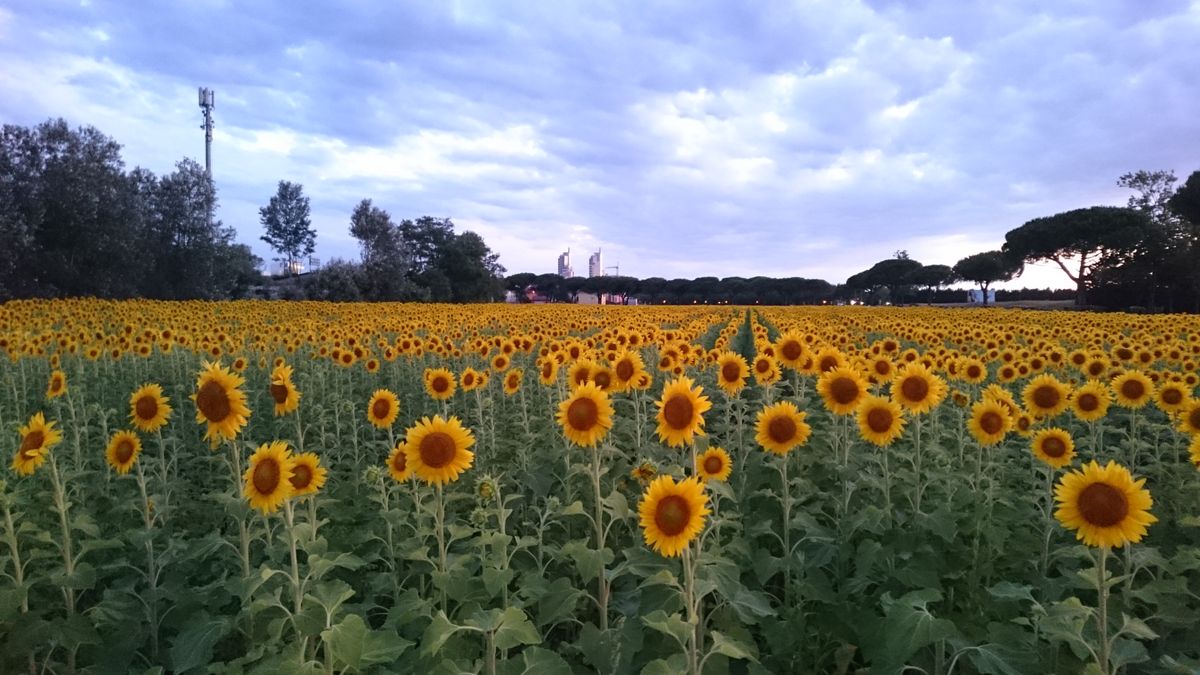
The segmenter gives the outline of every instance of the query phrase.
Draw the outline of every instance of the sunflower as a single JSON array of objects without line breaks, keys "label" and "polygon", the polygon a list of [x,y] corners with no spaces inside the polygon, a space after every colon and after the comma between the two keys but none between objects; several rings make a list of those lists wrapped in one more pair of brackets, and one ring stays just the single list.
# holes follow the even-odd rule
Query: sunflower
[{"label": "sunflower", "polygon": [[472,391],[478,387],[480,381],[478,372],[474,369],[468,366],[460,375],[459,382],[464,392]]},{"label": "sunflower", "polygon": [[1024,389],[1022,395],[1026,410],[1036,417],[1049,418],[1056,416],[1065,410],[1069,404],[1069,388],[1051,375],[1039,375],[1029,382]]},{"label": "sunflower", "polygon": [[1028,438],[1034,433],[1034,428],[1039,421],[1026,411],[1020,411],[1013,419],[1012,426],[1012,430],[1020,436]]},{"label": "sunflower", "polygon": [[274,402],[274,416],[282,416],[290,413],[298,409],[301,394],[293,383],[291,378],[293,370],[291,366],[282,364],[275,367],[271,374],[269,392]]},{"label": "sunflower", "polygon": [[911,414],[922,414],[928,412],[938,405],[945,398],[946,386],[943,380],[932,373],[922,364],[914,362],[906,365],[898,373],[891,386],[892,398]]},{"label": "sunflower", "polygon": [[837,415],[848,415],[853,413],[867,394],[867,384],[856,370],[848,367],[837,367],[821,374],[817,383],[817,388],[827,409]]},{"label": "sunflower", "polygon": [[1063,429],[1054,427],[1041,430],[1034,435],[1031,446],[1033,454],[1040,460],[1053,468],[1058,469],[1070,464],[1075,454],[1074,442],[1069,432]]},{"label": "sunflower", "polygon": [[1200,436],[1200,399],[1192,399],[1184,405],[1178,413],[1179,417],[1178,428],[1181,432],[1194,436]]},{"label": "sunflower", "polygon": [[425,388],[429,396],[435,400],[446,400],[453,396],[456,388],[456,379],[450,371],[444,368],[438,368],[436,369],[426,369],[424,375],[424,380]]},{"label": "sunflower", "polygon": [[1070,402],[1074,416],[1082,421],[1095,421],[1101,419],[1107,414],[1111,399],[1109,389],[1097,380],[1090,380],[1073,391]]},{"label": "sunflower", "polygon": [[505,374],[503,390],[506,395],[512,395],[517,393],[520,389],[524,375],[524,371],[518,367],[510,370]]},{"label": "sunflower", "polygon": [[727,351],[722,353],[716,358],[717,386],[729,396],[736,396],[745,386],[749,371],[749,367],[745,359],[737,353]]},{"label": "sunflower", "polygon": [[975,358],[967,357],[962,359],[958,367],[958,371],[962,379],[967,382],[973,384],[977,384],[981,383],[987,378],[988,374],[987,367],[983,362]]},{"label": "sunflower", "polygon": [[630,470],[630,477],[643,483],[646,483],[654,479],[658,474],[657,467],[651,460],[645,460]]},{"label": "sunflower", "polygon": [[758,414],[756,424],[756,441],[765,449],[776,454],[785,455],[793,448],[806,442],[811,434],[811,428],[806,421],[806,413],[798,410],[794,404],[788,401],[783,401],[776,404],[765,407]]},{"label": "sunflower", "polygon": [[117,431],[110,439],[105,452],[107,462],[117,473],[123,475],[129,472],[136,461],[142,449],[141,443],[136,433],[129,431]]},{"label": "sunflower", "polygon": [[1194,436],[1189,446],[1189,455],[1191,463],[1200,471],[1200,436]]},{"label": "sunflower", "polygon": [[1187,387],[1182,382],[1168,381],[1157,388],[1154,396],[1157,407],[1169,415],[1181,411],[1191,398]]},{"label": "sunflower", "polygon": [[707,397],[702,395],[702,388],[698,386],[693,388],[693,381],[687,377],[680,377],[664,387],[661,398],[655,403],[659,409],[657,416],[657,434],[661,442],[670,447],[678,447],[692,442],[697,434],[704,435],[703,428],[704,424],[703,413],[711,409],[711,402]]},{"label": "sunflower", "polygon": [[808,354],[809,350],[802,337],[798,332],[790,331],[779,337],[774,346],[776,357],[782,365],[798,370]]},{"label": "sunflower", "polygon": [[327,468],[320,466],[320,458],[314,453],[309,452],[296,455],[293,458],[292,474],[290,481],[293,488],[293,496],[298,497],[317,493],[324,485],[327,478]]},{"label": "sunflower", "polygon": [[244,381],[241,376],[230,373],[217,362],[205,362],[197,382],[197,392],[191,396],[197,407],[196,423],[207,423],[207,430],[204,438],[210,441],[214,448],[221,439],[232,440],[246,423],[251,412],[245,403],[245,394],[240,388]]},{"label": "sunflower", "polygon": [[968,430],[980,445],[985,447],[1001,442],[1012,426],[1013,422],[1007,407],[1001,402],[989,397],[986,397],[973,405],[971,411],[971,417],[968,423]]},{"label": "sunflower", "polygon": [[260,445],[256,451],[250,458],[250,463],[244,475],[245,484],[243,494],[249,501],[251,507],[258,509],[265,515],[277,510],[295,492],[292,483],[294,460],[285,441],[274,441]]},{"label": "sunflower", "polygon": [[388,472],[396,482],[403,483],[413,476],[413,472],[411,467],[407,461],[407,453],[405,441],[401,440],[391,452],[387,460]]},{"label": "sunflower", "polygon": [[1136,409],[1144,407],[1152,398],[1154,394],[1154,385],[1148,377],[1139,371],[1130,370],[1120,374],[1112,380],[1112,387],[1117,404],[1130,409]]},{"label": "sunflower", "polygon": [[732,470],[732,462],[728,453],[722,448],[713,446],[697,457],[694,469],[697,476],[704,480],[713,480],[726,481]]},{"label": "sunflower", "polygon": [[618,392],[627,391],[632,388],[639,374],[645,371],[645,365],[643,360],[637,352],[622,349],[610,362],[613,378],[611,390]]},{"label": "sunflower", "polygon": [[60,370],[55,370],[51,373],[46,392],[47,399],[52,399],[57,398],[65,394],[67,390],[67,379],[65,373]]},{"label": "sunflower", "polygon": [[857,420],[861,437],[865,440],[877,446],[887,446],[900,436],[906,423],[900,405],[887,398],[876,396],[867,396],[862,399],[857,409]]},{"label": "sunflower", "polygon": [[510,359],[506,354],[502,353],[492,358],[491,363],[491,368],[498,372],[502,372],[508,368],[511,363]]},{"label": "sunflower", "polygon": [[648,485],[639,507],[640,520],[646,544],[652,547],[663,556],[677,557],[684,549],[702,530],[709,512],[708,497],[700,481],[693,477],[677,482],[670,476],[660,476]]},{"label": "sunflower", "polygon": [[1134,480],[1128,469],[1111,461],[1103,468],[1092,460],[1080,470],[1063,474],[1055,490],[1055,499],[1060,504],[1054,515],[1065,528],[1077,531],[1076,538],[1093,547],[1119,548],[1128,543],[1137,543],[1145,535],[1147,526],[1158,520],[1148,511],[1153,502],[1149,491],[1143,487],[1145,479]]},{"label": "sunflower", "polygon": [[144,385],[133,393],[130,400],[132,424],[140,430],[149,433],[156,431],[166,424],[173,408],[168,404],[169,399],[163,395],[162,387],[157,384],[150,383]]},{"label": "sunflower", "polygon": [[62,435],[60,431],[53,428],[56,422],[45,422],[44,415],[40,412],[32,416],[27,425],[20,428],[21,442],[10,466],[15,471],[21,475],[30,475],[45,461],[46,455],[53,446],[62,441]]},{"label": "sunflower", "polygon": [[399,414],[399,400],[394,393],[386,389],[379,389],[374,392],[368,404],[367,413],[367,419],[375,428],[385,429],[393,425]]},{"label": "sunflower", "polygon": [[603,391],[609,391],[612,387],[614,378],[611,369],[597,365],[592,368],[590,381]]},{"label": "sunflower", "polygon": [[573,391],[569,397],[560,403],[556,417],[558,422],[562,426],[564,434],[570,442],[583,447],[593,446],[604,437],[612,426],[613,407],[607,394],[591,383],[586,383]]},{"label": "sunflower", "polygon": [[781,372],[774,358],[765,354],[759,354],[754,361],[751,369],[757,383],[764,386],[771,384],[777,381],[781,378]]},{"label": "sunflower", "polygon": [[540,383],[547,386],[551,385],[557,380],[559,365],[557,361],[552,358],[545,358],[540,361],[538,373]]},{"label": "sunflower", "polygon": [[447,421],[438,415],[431,419],[426,417],[408,429],[404,446],[406,457],[406,466],[411,466],[414,473],[426,483],[440,485],[457,480],[460,474],[473,465],[474,453],[468,449],[475,443],[472,432],[463,426],[457,417],[451,416]]}]

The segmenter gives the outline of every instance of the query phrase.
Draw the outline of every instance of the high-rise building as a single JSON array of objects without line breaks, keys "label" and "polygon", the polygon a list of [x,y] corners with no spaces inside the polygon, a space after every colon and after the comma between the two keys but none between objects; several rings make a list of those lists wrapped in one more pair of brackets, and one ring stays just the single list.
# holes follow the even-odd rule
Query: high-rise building
[{"label": "high-rise building", "polygon": [[589,257],[589,277],[595,277],[604,276],[604,270],[602,260],[602,255],[601,250],[598,250]]},{"label": "high-rise building", "polygon": [[570,278],[574,276],[574,271],[570,259],[570,251],[569,249],[558,257],[558,275],[564,278]]}]

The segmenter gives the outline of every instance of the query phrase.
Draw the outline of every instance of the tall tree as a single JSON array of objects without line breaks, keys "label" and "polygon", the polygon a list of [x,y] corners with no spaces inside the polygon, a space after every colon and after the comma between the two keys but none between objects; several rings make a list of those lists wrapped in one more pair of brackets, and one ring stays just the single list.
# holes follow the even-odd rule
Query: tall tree
[{"label": "tall tree", "polygon": [[958,276],[950,266],[940,264],[923,266],[907,274],[906,281],[911,284],[926,289],[929,295],[928,299],[932,302],[932,296],[936,290],[958,281]]},{"label": "tall tree", "polygon": [[953,269],[954,273],[963,280],[970,281],[978,284],[981,290],[984,304],[987,304],[989,286],[993,283],[1010,280],[1022,272],[1022,265],[1019,259],[1015,259],[1006,255],[1000,251],[988,251],[968,256],[957,262]]},{"label": "tall tree", "polygon": [[220,222],[210,222],[208,214],[215,210],[216,202],[215,188],[207,171],[194,160],[184,159],[176,164],[175,172],[162,177],[153,190],[149,237],[156,249],[155,262],[145,292],[152,297],[172,299],[215,297],[222,285],[217,278],[222,256],[228,253],[226,238]]},{"label": "tall tree", "polygon": [[311,227],[309,199],[302,193],[302,185],[285,181],[279,181],[276,195],[271,197],[268,205],[260,208],[260,220],[265,230],[262,240],[270,245],[280,256],[277,260],[283,263],[289,272],[296,273],[303,258],[311,255],[315,248],[316,231]]},{"label": "tall tree", "polygon": [[[1143,240],[1150,226],[1146,214],[1127,208],[1097,206],[1070,211],[1052,216],[1034,219],[1008,232],[1003,249],[1005,254],[1028,263],[1046,259],[1055,262],[1076,285],[1076,305],[1086,305],[1087,291],[1093,280],[1093,273],[1097,267],[1112,262],[1115,258],[1126,255]],[[1074,266],[1074,270],[1066,266],[1069,262]]]},{"label": "tall tree", "polygon": [[484,302],[499,299],[503,294],[503,276],[505,269],[498,263],[498,254],[493,253],[477,233],[467,231],[453,237],[441,250],[437,263],[437,270],[447,282],[450,294],[449,299],[455,302]]},{"label": "tall tree", "polygon": [[392,220],[388,212],[372,205],[371,199],[364,199],[355,208],[351,215],[350,233],[359,240],[362,258],[362,296],[370,300],[417,300],[423,297],[420,291],[408,277],[409,259],[405,250],[400,229]]}]

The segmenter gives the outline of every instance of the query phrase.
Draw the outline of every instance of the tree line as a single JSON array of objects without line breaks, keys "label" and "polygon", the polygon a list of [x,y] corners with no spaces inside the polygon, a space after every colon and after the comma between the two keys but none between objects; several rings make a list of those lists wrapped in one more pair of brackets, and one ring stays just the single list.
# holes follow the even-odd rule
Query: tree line
[{"label": "tree line", "polygon": [[848,278],[846,286],[861,293],[870,302],[912,302],[947,285],[967,281],[979,286],[985,299],[991,284],[1019,277],[1025,264],[1042,261],[1055,262],[1075,287],[1072,294],[1076,305],[1110,308],[1138,307],[1171,312],[1200,312],[1200,171],[1193,172],[1181,187],[1176,188],[1177,177],[1171,171],[1140,171],[1122,175],[1116,183],[1135,192],[1125,207],[1094,206],[1034,219],[1006,233],[1002,248],[973,254],[958,261],[954,266],[921,264],[902,252]]},{"label": "tree line", "polygon": [[118,143],[92,127],[72,129],[60,118],[30,128],[5,124],[0,131],[0,270],[0,298],[92,296],[115,298],[142,297],[166,299],[235,297],[259,282],[258,259],[246,245],[235,242],[233,229],[209,218],[217,203],[216,192],[208,173],[193,160],[181,159],[171,173],[161,176],[139,167],[126,171]]}]

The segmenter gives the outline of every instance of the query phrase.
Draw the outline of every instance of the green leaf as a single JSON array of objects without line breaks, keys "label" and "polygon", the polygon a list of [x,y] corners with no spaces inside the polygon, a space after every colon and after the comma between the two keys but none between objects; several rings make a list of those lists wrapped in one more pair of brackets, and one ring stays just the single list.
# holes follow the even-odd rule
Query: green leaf
[{"label": "green leaf", "polygon": [[322,638],[333,654],[335,660],[357,670],[372,665],[392,662],[411,646],[412,642],[405,639],[396,634],[370,630],[361,617],[351,613],[335,626],[322,632]]},{"label": "green leaf", "polygon": [[339,607],[355,595],[355,591],[346,582],[339,580],[323,581],[316,585],[310,593],[305,596],[311,598],[321,606],[329,615],[334,615]]},{"label": "green leaf", "polygon": [[713,642],[711,650],[716,653],[735,659],[758,661],[753,647],[745,644],[729,636],[717,631],[712,631],[711,635]]},{"label": "green leaf", "polygon": [[560,656],[552,651],[538,647],[528,647],[522,651],[522,660],[524,668],[520,671],[520,675],[571,675],[572,671],[570,665]]},{"label": "green leaf", "polygon": [[540,635],[524,611],[518,608],[509,606],[501,615],[499,625],[495,631],[495,644],[498,649],[510,649],[519,645],[531,645],[540,644],[542,640]]},{"label": "green leaf", "polygon": [[980,673],[988,675],[1023,675],[1024,671],[1015,667],[1002,655],[1005,650],[1003,646],[995,644],[984,644],[969,649],[966,656]]},{"label": "green leaf", "polygon": [[436,655],[441,648],[450,637],[465,628],[450,622],[443,611],[439,610],[425,630],[422,639],[422,654],[428,656]]},{"label": "green leaf", "polygon": [[170,651],[170,660],[173,672],[180,673],[208,664],[212,660],[213,648],[219,640],[223,638],[231,626],[226,618],[213,618],[203,613],[187,623],[173,641]]},{"label": "green leaf", "polygon": [[499,569],[489,566],[483,568],[481,577],[485,588],[492,597],[498,596],[512,581],[515,575],[514,569]]},{"label": "green leaf", "polygon": [[1118,638],[1113,641],[1110,657],[1113,672],[1126,665],[1148,661],[1150,658],[1146,648],[1140,641]]},{"label": "green leaf", "polygon": [[988,591],[993,597],[1004,599],[1036,601],[1032,594],[1032,586],[1026,585],[1020,585],[1007,581],[1002,581],[989,588]]},{"label": "green leaf", "polygon": [[896,600],[891,600],[888,595],[883,596],[886,615],[880,625],[876,638],[864,644],[863,648],[876,669],[886,669],[898,667],[906,663],[919,650],[939,640],[950,638],[958,633],[952,622],[936,618],[928,608],[928,603],[941,600],[941,593],[934,589],[923,589],[911,592]]},{"label": "green leaf", "polygon": [[687,671],[686,662],[686,658],[681,655],[674,655],[668,659],[657,659],[648,663],[640,672],[640,675],[676,675]]},{"label": "green leaf", "polygon": [[624,519],[629,517],[630,513],[627,499],[622,492],[614,491],[603,499],[603,503],[609,513],[616,519]]},{"label": "green leaf", "polygon": [[1151,640],[1156,639],[1160,636],[1146,624],[1139,619],[1122,614],[1123,619],[1123,623],[1119,633],[1129,635],[1142,640]]},{"label": "green leaf", "polygon": [[652,629],[665,634],[675,639],[681,646],[686,645],[692,631],[692,626],[677,613],[668,616],[663,610],[656,610],[640,618],[644,625]]},{"label": "green leaf", "polygon": [[564,516],[579,515],[587,515],[582,502],[577,500],[563,508],[560,514]]}]

